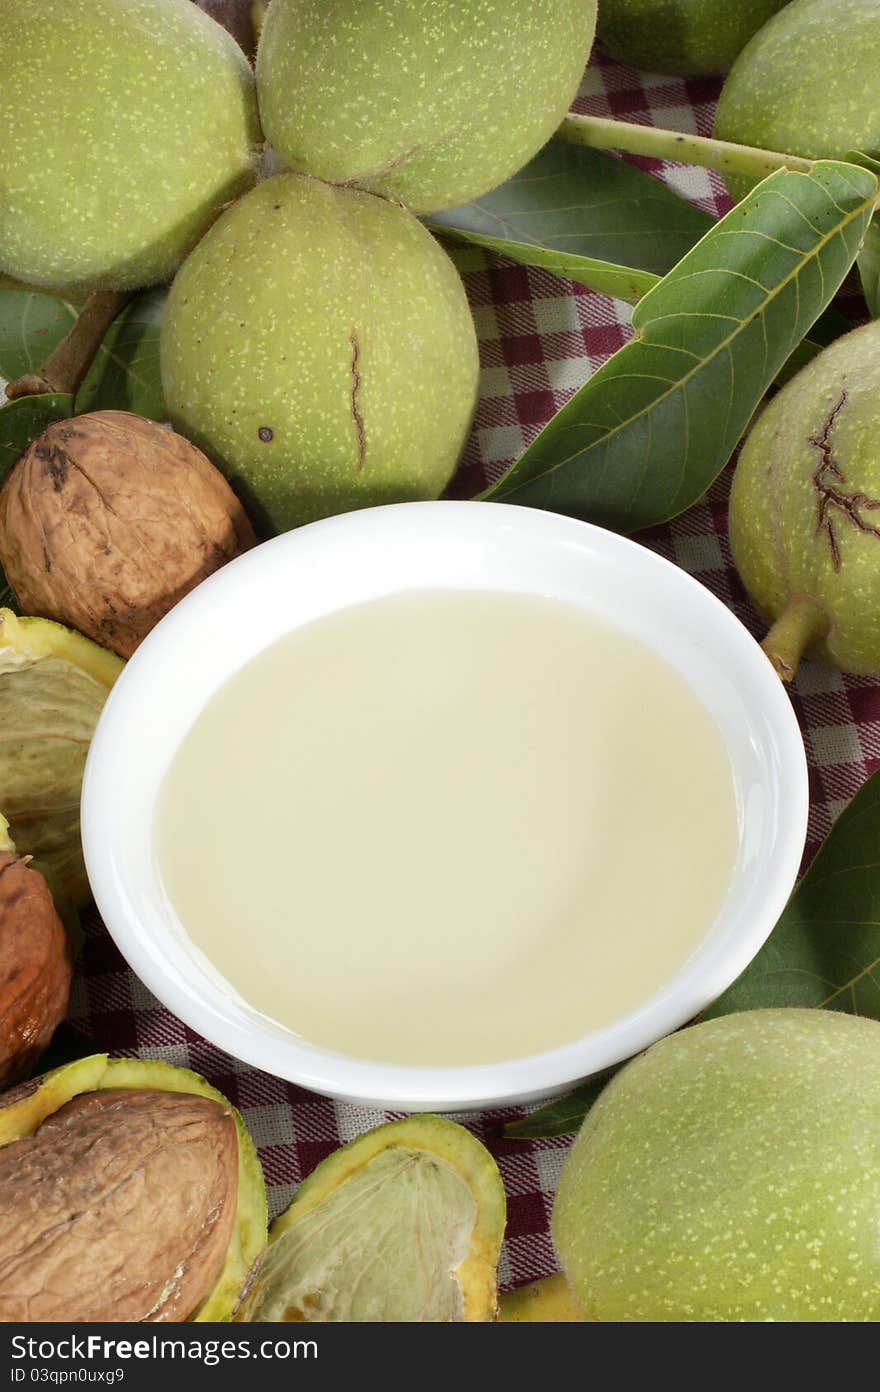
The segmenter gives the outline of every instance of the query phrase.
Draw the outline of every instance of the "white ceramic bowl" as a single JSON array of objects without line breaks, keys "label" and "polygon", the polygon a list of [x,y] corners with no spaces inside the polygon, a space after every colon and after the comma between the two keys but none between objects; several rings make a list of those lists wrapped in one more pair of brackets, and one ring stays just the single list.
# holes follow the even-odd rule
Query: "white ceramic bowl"
[{"label": "white ceramic bowl", "polygon": [[[136,973],[169,1009],[211,1042],[248,1063],[320,1093],[395,1109],[463,1109],[546,1098],[640,1050],[693,1017],[737,978],[771,932],[793,887],[805,839],[808,797],[804,748],[788,697],[757,644],[726,607],[687,574],[631,540],[554,514],[499,504],[440,502],[388,506],[339,516],[279,537],[229,564],[181,602],[143,642],[109,697],[92,744],[85,776],[82,811],[85,860],[97,903],[112,936]],[[494,1064],[451,1068],[391,1066],[359,1060],[315,1048],[247,1006],[191,945],[162,893],[152,847],[153,812],[163,775],[183,737],[217,688],[250,659],[291,629],[338,608],[402,590],[443,587],[535,593],[582,605],[660,652],[684,676],[722,730],[734,771],[740,818],[740,848],[727,898],[699,948],[666,986],[639,1008],[609,1025],[551,1052]]]}]

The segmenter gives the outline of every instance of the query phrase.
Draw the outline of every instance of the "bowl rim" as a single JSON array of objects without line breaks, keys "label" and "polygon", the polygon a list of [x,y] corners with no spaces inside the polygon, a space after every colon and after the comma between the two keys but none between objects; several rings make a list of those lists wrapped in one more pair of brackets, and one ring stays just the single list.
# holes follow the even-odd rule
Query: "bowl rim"
[{"label": "bowl rim", "polygon": [[[458,1111],[526,1104],[556,1095],[626,1059],[693,1019],[739,976],[771,934],[794,886],[806,837],[809,802],[807,760],[793,705],[760,647],[729,608],[688,572],[635,540],[559,514],[499,503],[443,501],[394,504],[331,517],[275,538],[223,567],[189,594],[154,628],[117,681],[100,717],[87,758],[82,795],[82,834],[85,863],[98,909],[113,940],[133,971],[166,1008],[218,1049],[249,1065],[325,1096],[385,1109]],[[465,523],[489,536],[499,527],[530,538],[551,536],[638,558],[638,565],[702,606],[711,623],[726,631],[738,662],[745,663],[762,694],[760,714],[779,758],[768,775],[777,794],[784,788],[787,817],[780,822],[775,857],[766,872],[761,899],[762,911],[695,972],[693,955],[647,1002],[611,1023],[549,1051],[494,1063],[450,1067],[389,1064],[354,1058],[312,1045],[251,1013],[251,1020],[230,1012],[203,995],[203,986],[178,980],[143,931],[139,912],[107,847],[118,783],[114,746],[139,702],[140,674],[148,662],[160,662],[166,638],[198,623],[200,607],[222,597],[223,588],[246,582],[263,553],[286,551],[295,567],[297,551],[323,537],[330,546],[355,530],[381,532],[384,524],[420,526],[423,518],[427,527],[450,525],[456,537]]]}]

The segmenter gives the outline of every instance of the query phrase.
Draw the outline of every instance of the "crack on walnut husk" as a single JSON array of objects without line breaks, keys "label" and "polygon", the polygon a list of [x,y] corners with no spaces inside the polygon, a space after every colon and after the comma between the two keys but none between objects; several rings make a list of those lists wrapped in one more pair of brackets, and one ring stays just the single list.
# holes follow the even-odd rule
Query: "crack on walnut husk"
[{"label": "crack on walnut husk", "polygon": [[832,438],[835,426],[849,398],[844,387],[838,400],[828,415],[820,433],[810,437],[809,442],[819,452],[819,460],[812,476],[812,482],[818,494],[816,536],[824,532],[828,539],[834,572],[840,572],[842,561],[839,539],[835,524],[839,520],[847,521],[863,533],[880,539],[880,527],[865,520],[861,511],[880,511],[880,499],[871,497],[861,491],[847,492],[845,476],[835,456]]},{"label": "crack on walnut husk", "polygon": [[351,375],[352,380],[350,405],[357,443],[357,471],[362,471],[365,466],[367,445],[365,423],[360,407],[360,397],[362,385],[360,370],[361,348],[357,330],[353,329],[350,335],[350,342],[352,350]]}]

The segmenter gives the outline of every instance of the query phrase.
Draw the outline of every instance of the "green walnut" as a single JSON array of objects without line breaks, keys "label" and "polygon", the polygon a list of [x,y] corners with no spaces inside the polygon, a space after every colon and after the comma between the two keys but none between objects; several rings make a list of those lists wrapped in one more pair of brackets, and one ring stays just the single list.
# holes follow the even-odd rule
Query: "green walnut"
[{"label": "green walnut", "polygon": [[[876,0],[792,0],[756,34],[737,59],[725,83],[717,109],[715,135],[721,139],[810,158],[842,158],[853,150],[880,156],[880,13]],[[752,186],[749,180],[735,176],[727,180],[731,193],[738,199]]]},{"label": "green walnut", "polygon": [[173,283],[161,334],[162,381],[172,421],[224,470],[254,519],[265,530],[280,531],[328,515],[379,503],[438,498],[454,471],[469,430],[477,396],[479,362],[475,330],[461,280],[441,246],[409,211],[367,192],[331,186],[296,174],[281,174],[262,183],[223,214],[187,260]]},{"label": "green walnut", "polygon": [[763,409],[746,439],[734,474],[729,511],[730,545],[739,574],[764,618],[773,625],[763,645],[783,679],[791,679],[803,654],[823,660],[849,673],[880,673],[880,320],[839,338],[796,375]]},{"label": "green walnut", "polygon": [[237,44],[222,27],[188,0],[4,0],[0,40],[0,129],[0,273],[35,286],[83,294],[98,290],[130,290],[167,280],[225,203],[254,182],[261,139],[252,70]]},{"label": "green walnut", "polygon": [[266,1240],[267,1214],[264,1182],[254,1146],[239,1116],[225,1099],[196,1073],[158,1061],[112,1059],[101,1053],[55,1070],[0,1097],[0,1320],[16,1322],[213,1321],[230,1319]]},{"label": "green walnut", "polygon": [[546,143],[568,110],[589,57],[596,21],[596,0],[393,0],[272,0],[258,49],[257,77],[262,119],[269,141],[291,169],[339,184],[354,184],[397,200],[420,212],[436,211],[475,199],[512,176]]},{"label": "green walnut", "polygon": [[748,1011],[706,1022],[666,1038],[622,1070],[607,1087],[588,1116],[564,1166],[553,1215],[553,1232],[563,1267],[588,1319],[611,1322],[877,1322],[880,1310],[880,1023],[820,1009]]},{"label": "green walnut", "polygon": [[786,4],[786,0],[685,0],[602,0],[599,12],[597,34],[606,52],[615,59],[639,69],[683,76],[694,76],[726,72],[752,35]]}]

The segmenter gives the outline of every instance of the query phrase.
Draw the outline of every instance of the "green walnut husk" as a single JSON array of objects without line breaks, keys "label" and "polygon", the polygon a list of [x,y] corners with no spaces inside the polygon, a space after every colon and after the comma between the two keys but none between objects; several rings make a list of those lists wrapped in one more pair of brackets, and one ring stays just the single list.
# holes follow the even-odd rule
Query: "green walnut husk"
[{"label": "green walnut husk", "polygon": [[682,76],[708,75],[727,71],[750,38],[786,4],[786,0],[685,0],[600,0],[597,35],[609,56],[640,69]]},{"label": "green walnut husk", "polygon": [[345,1146],[321,1163],[301,1186],[292,1204],[272,1225],[270,1244],[238,1318],[246,1321],[299,1322],[484,1322],[494,1319],[497,1302],[497,1269],[505,1223],[505,1195],[497,1167],[486,1149],[465,1128],[436,1116],[420,1115],[378,1127]]},{"label": "green walnut husk", "polygon": [[[717,108],[715,134],[720,139],[813,159],[843,159],[860,154],[880,158],[880,13],[874,0],[791,0],[746,46],[727,77]],[[880,228],[875,217],[857,262],[870,314],[880,316]],[[732,197],[742,198],[756,181],[740,175],[724,175]]]},{"label": "green walnut husk", "polygon": [[[814,159],[840,159],[854,151],[880,155],[880,13],[874,0],[792,0],[756,34],[740,54],[725,83],[717,108],[715,134],[720,139]],[[733,197],[742,197],[754,181],[738,176],[726,178]]]},{"label": "green walnut husk", "polygon": [[699,1024],[661,1041],[615,1076],[592,1109],[564,1165],[553,1215],[553,1234],[564,1269],[588,1318],[605,1322],[877,1322],[880,1310],[880,1024],[872,1020],[822,1010],[774,1009],[735,1014]]},{"label": "green walnut husk", "polygon": [[739,573],[762,615],[772,626],[763,645],[780,676],[790,681],[803,654],[858,675],[880,672],[880,321],[840,337],[795,376],[762,411],[745,441],[734,476],[729,509],[730,545]]},{"label": "green walnut husk", "polygon": [[[117,1089],[141,1089],[191,1094],[206,1097],[228,1106],[226,1099],[197,1073],[157,1060],[111,1059],[105,1054],[98,1054],[69,1063],[28,1084],[23,1085],[0,1098],[0,1146],[34,1134],[45,1120],[73,1099],[84,1094]],[[238,1112],[234,1110],[239,1156],[236,1221],[225,1262],[216,1283],[189,1318],[196,1322],[226,1321],[232,1317],[252,1269],[267,1240],[267,1204],[262,1171],[254,1144]]]},{"label": "green walnut husk", "polygon": [[499,1318],[501,1322],[586,1322],[587,1318],[575,1299],[569,1283],[563,1275],[557,1274],[515,1289],[502,1295],[499,1302]]},{"label": "green walnut husk", "polygon": [[260,531],[281,531],[337,513],[384,503],[437,499],[451,479],[468,436],[478,394],[479,361],[476,334],[462,282],[446,253],[418,220],[401,206],[353,188],[337,187],[292,173],[267,179],[227,210],[188,258],[172,285],[161,331],[161,372],[170,418],[183,435],[204,450],[226,474]]},{"label": "green walnut husk", "polygon": [[119,658],[65,627],[43,619],[19,618],[7,609],[0,609],[0,786],[3,810],[19,854],[34,856],[57,898],[80,907],[90,899],[80,840],[79,807],[83,772],[89,743],[110,688],[124,665]]},{"label": "green walnut husk", "polygon": [[194,4],[177,0],[3,0],[0,33],[0,127],[3,131],[0,159],[0,271],[13,279],[52,290],[73,292],[128,291],[168,279],[223,206],[255,181],[261,140],[253,71],[234,39]]},{"label": "green walnut husk", "polygon": [[424,213],[469,202],[504,182],[526,164],[552,135],[574,98],[592,45],[597,0],[511,0],[487,5],[486,0],[433,0],[429,3],[366,4],[363,0],[271,0],[256,59],[260,113],[268,141],[291,169],[336,184],[357,185]]}]

